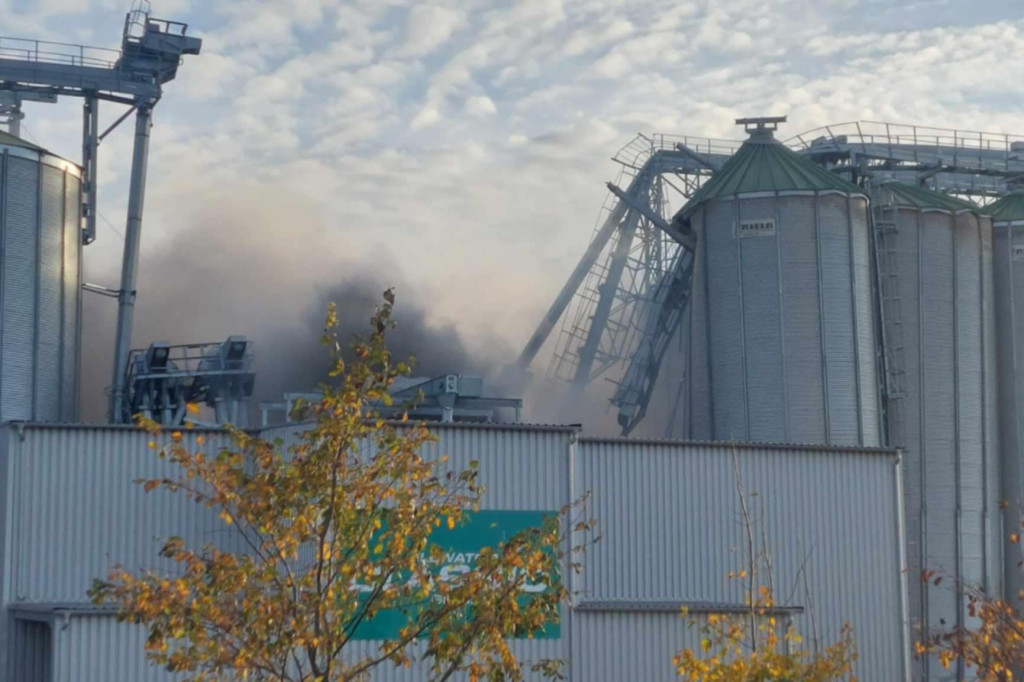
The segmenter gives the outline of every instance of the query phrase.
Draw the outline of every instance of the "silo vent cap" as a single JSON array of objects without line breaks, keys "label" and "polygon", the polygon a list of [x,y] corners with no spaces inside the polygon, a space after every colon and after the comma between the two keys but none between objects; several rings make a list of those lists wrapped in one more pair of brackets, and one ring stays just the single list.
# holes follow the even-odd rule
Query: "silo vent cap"
[{"label": "silo vent cap", "polygon": [[736,125],[743,125],[751,140],[770,140],[774,139],[774,133],[778,128],[778,124],[783,123],[787,121],[787,116],[772,116],[768,117],[739,118],[734,120]]}]

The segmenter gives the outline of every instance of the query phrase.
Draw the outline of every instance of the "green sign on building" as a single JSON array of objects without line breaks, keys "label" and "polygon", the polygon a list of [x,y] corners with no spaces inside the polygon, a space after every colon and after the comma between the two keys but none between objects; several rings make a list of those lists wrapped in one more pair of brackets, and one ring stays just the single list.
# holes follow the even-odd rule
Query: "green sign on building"
[{"label": "green sign on building", "polygon": [[[441,527],[432,534],[432,541],[445,550],[445,560],[436,568],[441,579],[473,570],[481,548],[495,547],[527,528],[540,528],[546,519],[555,516],[557,512],[510,510],[483,510],[476,512],[466,512],[461,523],[452,528]],[[399,630],[409,622],[410,610],[392,609],[377,613],[374,618],[361,624],[356,630],[354,639],[375,640],[398,638]],[[533,638],[560,638],[560,623],[554,622],[544,627],[543,631],[533,633]],[[540,594],[551,588],[546,584],[527,584],[523,587],[526,594],[521,599],[528,600],[531,594]]]}]

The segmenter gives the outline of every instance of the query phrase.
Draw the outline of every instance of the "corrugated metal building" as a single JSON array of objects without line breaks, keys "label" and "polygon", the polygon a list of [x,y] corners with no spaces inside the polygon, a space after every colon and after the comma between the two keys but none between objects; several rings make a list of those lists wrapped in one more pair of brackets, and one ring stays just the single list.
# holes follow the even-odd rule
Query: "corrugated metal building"
[{"label": "corrugated metal building", "polygon": [[[815,630],[824,641],[834,636],[846,619],[854,626],[861,655],[858,674],[864,680],[908,680],[909,663],[898,453],[879,449],[585,439],[573,427],[435,425],[440,440],[428,453],[449,455],[451,468],[465,468],[471,459],[479,461],[486,508],[553,511],[591,490],[593,515],[602,523],[603,540],[586,554],[584,574],[569,586],[576,593],[573,608],[564,610],[560,638],[516,641],[513,648],[522,659],[559,658],[567,660],[573,681],[669,680],[673,677],[671,658],[680,648],[697,644],[679,612],[683,605],[721,609],[742,605],[739,589],[726,574],[744,567],[735,466],[744,490],[759,492],[753,513],[770,546],[780,605],[805,608],[795,621],[807,636]],[[144,493],[132,480],[169,473],[169,465],[147,449],[147,435],[129,428],[14,424],[0,427],[0,534],[0,596],[5,617],[0,621],[1,667],[13,679],[52,682],[164,681],[172,678],[144,662],[142,629],[116,623],[111,613],[88,605],[84,590],[116,562],[133,568],[158,567],[159,538],[178,533],[193,543],[216,541],[231,549],[231,536],[211,513],[167,492]],[[385,669],[374,675],[375,680],[423,680],[423,671]],[[266,430],[264,437],[291,440],[295,425]],[[224,435],[210,431],[207,448],[216,449]]]}]

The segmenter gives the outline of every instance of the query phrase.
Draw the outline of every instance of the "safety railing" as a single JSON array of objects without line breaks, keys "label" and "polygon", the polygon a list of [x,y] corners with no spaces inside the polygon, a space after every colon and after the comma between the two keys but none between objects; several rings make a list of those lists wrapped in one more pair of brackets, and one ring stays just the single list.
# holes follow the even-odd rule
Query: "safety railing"
[{"label": "safety railing", "polygon": [[911,145],[931,147],[949,147],[990,151],[1012,151],[1016,143],[1024,144],[1024,135],[952,129],[874,121],[854,121],[834,125],[824,126],[799,134],[788,140],[787,144],[796,148],[807,148],[816,139],[824,137],[834,139],[845,137],[847,144],[896,145]]},{"label": "safety railing", "polygon": [[632,168],[640,168],[654,152],[665,150],[675,150],[677,144],[681,143],[695,152],[702,154],[723,155],[730,156],[736,152],[743,143],[738,141],[689,136],[655,133],[653,134],[639,134],[628,143],[617,151],[613,158],[616,162]]},{"label": "safety railing", "polygon": [[109,69],[116,68],[121,57],[121,51],[65,43],[6,37],[0,36],[0,59],[7,59],[38,63],[91,67]]}]

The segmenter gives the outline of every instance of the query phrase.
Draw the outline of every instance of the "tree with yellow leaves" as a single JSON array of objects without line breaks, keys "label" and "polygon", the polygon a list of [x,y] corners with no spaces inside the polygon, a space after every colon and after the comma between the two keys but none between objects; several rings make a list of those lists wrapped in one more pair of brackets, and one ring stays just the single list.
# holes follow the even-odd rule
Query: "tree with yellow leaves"
[{"label": "tree with yellow leaves", "polygon": [[[1024,670],[1024,617],[1018,608],[1005,600],[993,597],[978,587],[965,585],[960,587],[967,602],[966,612],[970,620],[969,626],[954,628],[945,631],[925,633],[915,644],[915,655],[919,658],[933,653],[945,669],[960,660],[978,682],[1011,682],[1022,678],[1014,672]],[[938,584],[942,576],[935,577],[935,571],[925,571],[921,579]],[[1017,538],[1011,536],[1011,542],[1018,542]],[[1023,593],[1017,599],[1024,599]]]},{"label": "tree with yellow leaves", "polygon": [[788,621],[788,610],[778,607],[775,600],[771,558],[766,536],[762,532],[759,547],[754,532],[754,523],[748,504],[748,497],[756,497],[756,493],[747,493],[742,487],[737,456],[734,450],[733,465],[736,490],[746,534],[746,568],[727,576],[743,584],[744,606],[728,613],[710,613],[700,618],[692,617],[689,625],[702,637],[699,650],[688,648],[678,652],[673,661],[678,674],[686,682],[857,682],[852,670],[858,654],[851,626],[845,624],[837,642],[820,648],[815,641],[811,650],[805,646],[801,637],[791,624],[780,622],[780,615]]},{"label": "tree with yellow leaves", "polygon": [[568,519],[576,504],[478,551],[471,565],[445,571],[444,535],[472,522],[482,496],[475,465],[458,472],[442,472],[443,461],[426,460],[418,453],[434,438],[423,425],[388,422],[374,406],[390,403],[389,386],[409,366],[393,359],[384,342],[392,321],[393,294],[389,291],[371,321],[373,335],[354,344],[354,362],[344,363],[334,308],[329,311],[324,339],[334,356],[333,388],[325,387],[321,402],[307,407],[314,423],[289,451],[239,430],[231,430],[233,446],[211,455],[174,432],[167,447],[156,447],[159,426],[147,421],[157,453],[179,466],[181,476],[141,482],[147,490],[159,488],[180,493],[218,514],[241,548],[190,547],[180,538],[168,538],[160,553],[180,569],[169,575],[152,572],[136,575],[117,567],[90,591],[95,602],[117,604],[120,619],[148,628],[147,655],[154,662],[190,680],[250,679],[289,682],[330,682],[362,680],[378,665],[424,665],[433,680],[442,681],[464,672],[471,679],[518,680],[531,669],[546,677],[558,677],[559,661],[519,662],[509,649],[509,638],[544,636],[557,628],[565,590],[559,577],[562,569],[578,570],[562,540],[563,521],[584,532],[593,522]]},{"label": "tree with yellow leaves", "polygon": [[[853,665],[858,656],[851,627],[845,624],[838,641],[831,645],[813,650],[806,648],[801,637],[792,625],[785,626],[777,620],[773,598],[767,586],[762,586],[759,597],[746,614],[709,614],[701,620],[692,620],[691,625],[699,630],[702,637],[700,651],[685,648],[675,656],[674,664],[680,677],[687,682],[834,682],[842,680],[854,682]],[[751,618],[754,623],[754,636],[750,632]]]}]

